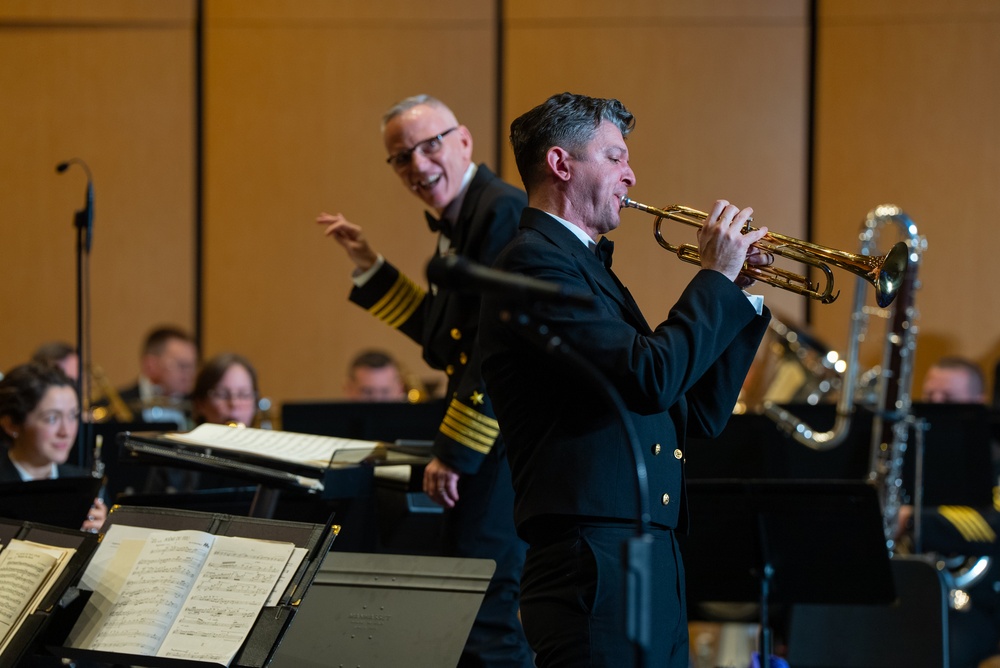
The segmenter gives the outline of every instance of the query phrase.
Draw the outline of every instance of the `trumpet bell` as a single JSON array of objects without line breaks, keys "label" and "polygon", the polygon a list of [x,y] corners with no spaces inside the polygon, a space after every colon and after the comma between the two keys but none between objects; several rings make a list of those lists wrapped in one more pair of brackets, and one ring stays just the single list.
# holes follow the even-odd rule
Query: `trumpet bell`
[{"label": "trumpet bell", "polygon": [[900,241],[896,243],[886,255],[878,272],[877,278],[874,282],[876,301],[880,308],[886,308],[891,304],[903,282],[909,262],[909,248],[905,242]]}]

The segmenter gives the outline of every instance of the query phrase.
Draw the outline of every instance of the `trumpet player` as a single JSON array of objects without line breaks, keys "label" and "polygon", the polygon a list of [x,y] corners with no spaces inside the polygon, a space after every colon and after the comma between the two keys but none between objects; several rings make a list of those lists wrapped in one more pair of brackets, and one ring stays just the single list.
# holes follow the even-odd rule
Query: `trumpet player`
[{"label": "trumpet player", "polygon": [[645,649],[647,666],[687,668],[688,634],[684,595],[684,573],[674,531],[687,528],[682,483],[685,436],[714,437],[724,428],[771,315],[742,291],[752,280],[738,275],[745,262],[767,265],[769,258],[751,246],[766,233],[766,228],[742,233],[753,211],[718,200],[698,235],[702,268],[684,288],[664,321],[651,328],[626,289],[610,270],[611,243],[603,236],[619,227],[622,199],[636,182],[625,138],[633,129],[634,117],[619,101],[565,93],[553,96],[512,122],[510,140],[528,199],[516,238],[502,251],[494,267],[558,284],[567,292],[593,295],[595,306],[589,309],[554,301],[536,305],[532,313],[579,356],[593,364],[623,400],[628,415],[623,415],[563,358],[537,348],[506,322],[501,297],[484,298],[480,327],[484,374],[508,449],[515,491],[515,524],[529,546],[521,587],[521,616],[539,668],[636,665],[636,652],[625,631],[626,604],[622,546],[635,532],[640,513],[636,468],[623,419],[635,425],[648,478],[649,533],[652,537],[651,647]]}]

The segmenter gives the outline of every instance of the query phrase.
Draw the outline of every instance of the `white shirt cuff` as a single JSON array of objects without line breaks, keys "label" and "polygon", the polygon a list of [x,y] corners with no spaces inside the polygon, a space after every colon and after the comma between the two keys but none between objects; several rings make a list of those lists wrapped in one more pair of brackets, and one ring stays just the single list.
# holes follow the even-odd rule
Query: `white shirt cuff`
[{"label": "white shirt cuff", "polygon": [[764,299],[762,295],[756,295],[750,294],[744,291],[744,293],[748,299],[755,310],[757,315],[762,315],[762,311],[763,307]]},{"label": "white shirt cuff", "polygon": [[362,272],[356,268],[352,274],[352,281],[356,287],[363,287],[380,268],[384,265],[385,261],[384,256],[379,254],[374,264],[369,269]]}]

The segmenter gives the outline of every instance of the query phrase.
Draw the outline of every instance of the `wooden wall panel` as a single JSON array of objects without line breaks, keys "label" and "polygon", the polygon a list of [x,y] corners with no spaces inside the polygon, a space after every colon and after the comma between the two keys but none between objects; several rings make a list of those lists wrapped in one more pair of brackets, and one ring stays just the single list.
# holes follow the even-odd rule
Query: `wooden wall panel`
[{"label": "wooden wall panel", "polygon": [[[635,198],[655,204],[682,203],[706,209],[720,195],[755,207],[757,222],[797,237],[805,235],[809,2],[720,2],[633,0],[611,7],[606,2],[506,0],[503,118],[495,116],[495,2],[450,0],[430,8],[401,1],[357,3],[206,0],[204,353],[239,349],[259,363],[264,390],[276,398],[339,396],[345,362],[356,349],[369,344],[392,348],[417,374],[436,377],[420,362],[418,348],[346,302],[350,266],[340,249],[321,237],[312,220],[320,210],[340,210],[364,226],[375,245],[418,279],[434,242],[421,223],[421,204],[401,187],[384,163],[377,119],[388,104],[405,95],[427,91],[449,101],[477,138],[476,158],[495,166],[494,141],[514,117],[561,89],[621,98],[639,118],[630,146],[638,177]],[[74,2],[70,0],[7,0],[0,5],[0,205],[6,284],[0,306],[10,317],[0,329],[0,369],[21,361],[43,340],[73,337],[75,320],[72,215],[82,202],[84,179],[78,169],[57,177],[55,163],[76,155],[88,161],[96,179],[97,225],[92,265],[94,357],[119,384],[132,379],[139,340],[148,328],[163,321],[194,325],[194,75],[195,3],[191,0]],[[999,55],[1000,10],[991,0],[843,1],[820,3],[814,241],[853,251],[860,219],[877,203],[896,202],[910,213],[931,245],[921,272],[918,377],[931,357],[962,351],[989,365],[1000,355],[997,315],[987,284],[992,197],[1000,174],[999,84],[991,69]],[[632,210],[614,236],[623,252],[622,273],[651,319],[662,315],[692,270],[654,246],[648,217]],[[851,278],[838,304],[812,308],[813,332],[835,348],[846,349]],[[795,325],[804,318],[803,300],[761,287],[775,311]],[[507,148],[503,175],[518,182]],[[677,228],[677,241],[693,240],[693,232]]]},{"label": "wooden wall panel", "polygon": [[[919,333],[915,372],[916,395],[927,366],[942,354],[966,354],[990,369],[1000,356],[1000,310],[992,290],[994,209],[1000,176],[1000,81],[995,71],[1000,58],[1000,5],[979,0],[907,2],[896,0],[877,3],[853,2],[820,3],[816,176],[816,241],[849,249],[857,246],[856,235],[865,213],[878,204],[892,202],[907,211],[929,243],[919,275],[922,285],[916,296]],[[837,346],[846,346],[851,306],[850,294],[839,303],[815,310],[815,325]],[[882,321],[872,321],[872,332],[884,332]],[[872,364],[881,351],[867,353]]]},{"label": "wooden wall panel", "polygon": [[397,354],[414,374],[438,380],[442,377],[422,363],[418,346],[347,301],[352,265],[339,245],[324,238],[314,220],[321,211],[341,212],[363,227],[373,246],[422,284],[425,264],[437,244],[424,223],[422,203],[403,187],[386,163],[379,125],[383,111],[403,96],[428,92],[446,101],[475,136],[474,158],[493,164],[495,113],[495,22],[493,2],[456,0],[418,7],[402,0],[376,3],[207,3],[207,67],[205,257],[205,353],[236,349],[257,363],[263,391],[275,399],[340,397],[348,359],[365,346],[381,346]]},{"label": "wooden wall panel", "polygon": [[[565,91],[619,99],[636,115],[637,125],[629,140],[631,161],[638,178],[630,196],[651,205],[681,204],[705,210],[721,197],[755,209],[756,222],[801,238],[805,228],[808,19],[805,2],[719,3],[631,1],[612,5],[601,2],[532,2],[528,0],[507,1],[504,125],[552,94]],[[610,236],[618,243],[619,272],[651,321],[663,318],[695,270],[658,247],[652,235],[653,218],[637,211],[625,211],[622,226]],[[804,312],[803,300],[770,287],[760,289],[769,303],[786,321],[801,322]],[[678,225],[663,228],[674,243],[696,243],[694,229]],[[504,161],[506,178],[519,183],[511,154]]]},{"label": "wooden wall panel", "polygon": [[74,211],[83,205],[86,179],[79,166],[57,176],[54,165],[73,156],[86,160],[93,174],[95,190],[95,235],[90,259],[92,355],[114,381],[125,385],[136,376],[139,344],[148,328],[165,321],[193,327],[193,186],[193,4],[188,0],[153,3],[139,2],[80,3],[51,1],[34,3],[6,2],[0,6],[0,221],[5,285],[0,296],[0,370],[26,360],[38,344],[55,338],[75,342],[76,301]]}]

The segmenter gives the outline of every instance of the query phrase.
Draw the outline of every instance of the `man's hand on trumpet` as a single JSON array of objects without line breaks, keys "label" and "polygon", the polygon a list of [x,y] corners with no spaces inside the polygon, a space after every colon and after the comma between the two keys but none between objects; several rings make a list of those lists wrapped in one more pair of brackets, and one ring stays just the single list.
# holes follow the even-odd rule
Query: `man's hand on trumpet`
[{"label": "man's hand on trumpet", "polygon": [[767,235],[767,228],[763,227],[743,233],[752,217],[752,208],[739,209],[725,200],[718,200],[697,235],[702,268],[720,271],[742,288],[748,287],[754,283],[754,279],[739,275],[745,264],[755,266],[765,266],[771,264],[773,257],[752,245]]}]

